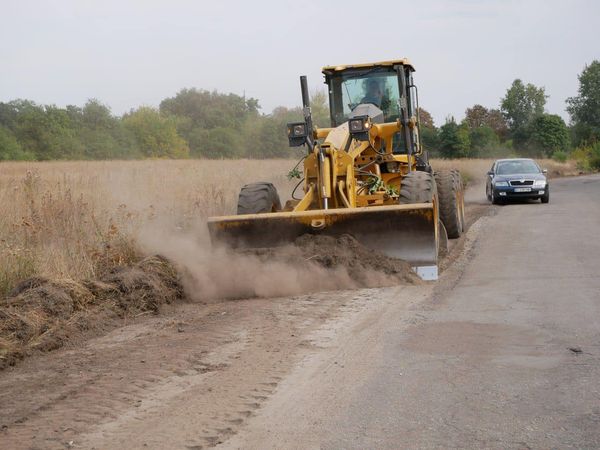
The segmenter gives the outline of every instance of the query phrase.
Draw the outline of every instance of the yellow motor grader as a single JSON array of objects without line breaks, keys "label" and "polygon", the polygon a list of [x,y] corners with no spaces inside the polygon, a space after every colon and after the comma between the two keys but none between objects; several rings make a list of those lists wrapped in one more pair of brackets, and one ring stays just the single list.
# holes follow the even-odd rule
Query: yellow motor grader
[{"label": "yellow motor grader", "polygon": [[289,146],[306,146],[307,152],[304,162],[303,196],[288,202],[283,210],[274,185],[264,182],[243,186],[239,195],[237,215],[209,218],[208,225],[212,240],[226,243],[234,247],[270,247],[290,243],[304,233],[322,233],[334,236],[349,234],[366,246],[409,262],[423,279],[438,279],[438,252],[447,238],[459,238],[464,228],[463,186],[459,172],[455,170],[433,172],[419,134],[418,90],[413,81],[414,68],[407,58],[375,63],[324,67],[322,71],[328,88],[331,125],[328,129],[313,127],[306,76],[300,76],[304,121],[287,124]]}]

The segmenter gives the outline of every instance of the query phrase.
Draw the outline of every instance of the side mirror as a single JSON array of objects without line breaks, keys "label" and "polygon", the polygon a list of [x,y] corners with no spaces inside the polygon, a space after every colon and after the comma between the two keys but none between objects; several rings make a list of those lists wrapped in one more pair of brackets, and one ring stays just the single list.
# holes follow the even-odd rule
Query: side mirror
[{"label": "side mirror", "polygon": [[548,170],[546,169],[542,169],[542,173],[545,174],[549,173],[548,172]]},{"label": "side mirror", "polygon": [[493,176],[494,174],[494,172],[492,171],[488,171],[487,174],[489,176]]}]

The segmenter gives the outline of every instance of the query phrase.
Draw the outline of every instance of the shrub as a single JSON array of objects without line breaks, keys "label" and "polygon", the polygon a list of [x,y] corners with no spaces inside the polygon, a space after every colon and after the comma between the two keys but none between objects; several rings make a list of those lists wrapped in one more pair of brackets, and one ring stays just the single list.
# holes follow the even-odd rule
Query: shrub
[{"label": "shrub", "polygon": [[0,161],[7,160],[33,160],[35,156],[30,153],[23,150],[23,149],[12,132],[7,128],[0,126]]},{"label": "shrub", "polygon": [[552,155],[552,159],[555,161],[559,162],[564,163],[567,161],[568,155],[565,151],[560,150],[556,150]]},{"label": "shrub", "polygon": [[594,170],[600,170],[600,142],[597,142],[591,147],[590,152],[589,163],[591,168]]},{"label": "shrub", "polygon": [[600,142],[597,142],[591,145],[581,146],[576,149],[571,153],[571,157],[576,160],[577,164],[577,168],[581,171],[587,172],[595,170],[600,170]]}]

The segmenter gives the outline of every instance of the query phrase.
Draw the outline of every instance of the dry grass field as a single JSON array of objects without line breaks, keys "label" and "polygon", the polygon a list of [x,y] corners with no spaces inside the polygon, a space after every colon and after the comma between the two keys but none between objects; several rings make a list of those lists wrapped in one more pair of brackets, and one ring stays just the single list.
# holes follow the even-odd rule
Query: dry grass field
[{"label": "dry grass field", "polygon": [[192,161],[159,161],[60,162],[40,163],[0,163],[0,295],[7,292],[16,282],[33,275],[72,279],[95,278],[103,271],[118,264],[128,263],[139,257],[135,244],[135,237],[143,225],[159,220],[167,231],[171,227],[186,227],[211,215],[235,212],[238,188],[245,183],[260,180],[271,180],[284,192],[290,186],[285,176],[294,163],[288,160]]},{"label": "dry grass field", "polygon": [[[288,181],[286,175],[296,162],[292,160],[180,160],[176,161],[151,160],[141,161],[14,163],[0,163],[0,298],[24,278],[35,276],[72,280],[96,278],[114,266],[139,260],[145,251],[137,245],[138,232],[151,223],[160,224],[161,233],[197,227],[201,231],[203,221],[207,216],[234,213],[240,186],[251,181],[271,181],[277,186],[283,203],[288,198],[296,181]],[[459,167],[468,183],[481,181],[491,164],[491,160],[462,160],[454,161],[434,160],[433,168]],[[561,164],[547,160],[541,163],[554,176],[576,174],[574,163]]]}]

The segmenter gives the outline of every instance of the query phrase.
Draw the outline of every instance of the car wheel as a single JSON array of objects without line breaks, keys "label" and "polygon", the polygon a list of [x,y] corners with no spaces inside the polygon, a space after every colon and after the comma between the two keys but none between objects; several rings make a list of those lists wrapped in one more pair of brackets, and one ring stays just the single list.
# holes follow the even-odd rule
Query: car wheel
[{"label": "car wheel", "polygon": [[547,204],[548,202],[549,204],[549,189],[546,189],[546,192],[540,197],[541,203]]},{"label": "car wheel", "polygon": [[491,200],[492,204],[496,205],[501,204],[502,201],[501,200],[498,196],[497,197],[493,191],[492,190],[492,195],[491,193],[492,198]]}]

